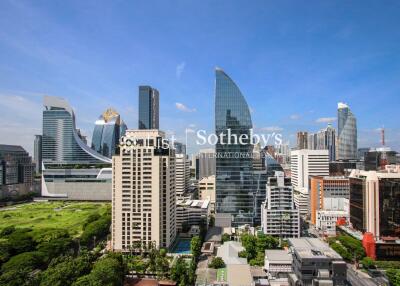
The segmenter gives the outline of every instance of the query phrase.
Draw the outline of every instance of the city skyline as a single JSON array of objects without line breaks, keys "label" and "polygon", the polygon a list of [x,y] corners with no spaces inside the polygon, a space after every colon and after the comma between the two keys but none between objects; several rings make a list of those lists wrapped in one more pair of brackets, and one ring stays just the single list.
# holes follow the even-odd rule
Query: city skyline
[{"label": "city skyline", "polygon": [[[256,3],[252,6],[226,2],[207,4],[182,3],[166,17],[163,12],[168,9],[163,2],[154,5],[134,2],[119,5],[108,3],[109,7],[98,8],[92,3],[80,4],[76,2],[63,3],[62,12],[51,2],[34,5],[29,2],[4,1],[0,4],[1,12],[0,52],[5,55],[0,64],[0,103],[2,124],[0,131],[5,144],[20,144],[32,154],[34,135],[41,134],[42,97],[46,94],[63,97],[70,102],[77,116],[77,126],[89,139],[93,130],[93,123],[101,112],[110,106],[119,111],[130,129],[136,129],[138,118],[138,85],[149,84],[160,91],[160,129],[169,133],[174,132],[181,141],[186,128],[212,131],[214,119],[212,115],[214,103],[213,68],[220,66],[235,79],[249,103],[255,128],[267,132],[282,132],[294,147],[296,131],[316,132],[331,123],[337,128],[336,107],[338,102],[348,103],[357,119],[359,147],[376,147],[380,145],[379,127],[385,126],[387,146],[399,151],[400,131],[396,122],[396,111],[399,87],[396,83],[399,68],[398,41],[400,34],[396,28],[398,3],[390,2],[386,5],[351,3],[341,6],[337,4],[312,2],[308,5],[281,3]],[[146,19],[140,11],[147,11],[151,5],[154,18]],[[165,29],[157,29],[159,22],[165,23]],[[284,20],[293,16],[291,23]],[[106,21],[95,20],[104,16]]]}]

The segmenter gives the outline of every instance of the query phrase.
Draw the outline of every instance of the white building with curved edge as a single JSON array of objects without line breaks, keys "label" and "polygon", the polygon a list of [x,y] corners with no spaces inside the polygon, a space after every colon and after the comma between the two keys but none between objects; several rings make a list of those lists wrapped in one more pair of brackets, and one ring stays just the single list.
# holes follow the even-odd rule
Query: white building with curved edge
[{"label": "white building with curved edge", "polygon": [[111,200],[111,182],[112,176],[111,163],[111,159],[98,153],[86,145],[84,137],[76,126],[75,115],[72,108],[67,101],[62,98],[51,96],[45,96],[44,100],[42,140],[42,196],[52,199],[79,200],[87,200],[104,201]]}]

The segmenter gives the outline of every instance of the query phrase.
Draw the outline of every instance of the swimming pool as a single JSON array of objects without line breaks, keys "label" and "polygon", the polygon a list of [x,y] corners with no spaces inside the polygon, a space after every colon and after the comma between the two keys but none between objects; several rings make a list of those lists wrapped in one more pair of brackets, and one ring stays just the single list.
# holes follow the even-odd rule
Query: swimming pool
[{"label": "swimming pool", "polygon": [[178,238],[178,239],[172,250],[172,253],[181,254],[191,254],[190,247],[191,240],[190,239],[186,239]]}]

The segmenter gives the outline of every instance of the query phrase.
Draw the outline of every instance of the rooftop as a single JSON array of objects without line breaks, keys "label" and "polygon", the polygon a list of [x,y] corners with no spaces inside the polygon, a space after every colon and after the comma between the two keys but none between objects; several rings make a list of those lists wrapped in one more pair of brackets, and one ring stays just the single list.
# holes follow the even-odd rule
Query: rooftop
[{"label": "rooftop", "polygon": [[239,264],[243,264],[247,265],[247,259],[238,257],[238,253],[243,250],[244,250],[243,246],[238,242],[234,241],[228,241],[218,248],[217,255],[217,256],[222,258],[224,261],[226,265]]},{"label": "rooftop", "polygon": [[292,256],[285,250],[276,250],[268,249],[266,250],[265,251],[265,258],[269,260],[271,262],[280,262],[291,263],[292,261]]},{"label": "rooftop", "polygon": [[290,238],[289,243],[294,251],[302,258],[323,258],[342,259],[342,257],[326,244],[317,238]]},{"label": "rooftop", "polygon": [[0,151],[7,152],[26,152],[24,148],[18,145],[12,145],[0,144]]}]

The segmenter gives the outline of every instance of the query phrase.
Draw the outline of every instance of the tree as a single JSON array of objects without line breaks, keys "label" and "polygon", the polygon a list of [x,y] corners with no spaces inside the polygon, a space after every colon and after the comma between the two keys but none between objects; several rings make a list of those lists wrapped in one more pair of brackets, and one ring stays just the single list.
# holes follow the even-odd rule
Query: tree
[{"label": "tree", "polygon": [[391,268],[387,270],[386,273],[387,276],[391,285],[396,286],[400,286],[400,270]]},{"label": "tree", "polygon": [[347,250],[347,249],[342,246],[342,245],[335,242],[330,244],[331,248],[339,254],[343,259],[347,261],[351,261],[352,257],[352,256]]},{"label": "tree", "polygon": [[18,254],[25,252],[33,251],[35,248],[36,244],[33,239],[31,233],[30,235],[31,229],[17,229],[7,237],[9,243],[11,248],[11,252],[13,255]]},{"label": "tree", "polygon": [[121,254],[109,254],[104,258],[102,258],[95,263],[91,272],[87,275],[80,278],[72,285],[77,286],[85,285],[96,286],[119,286],[123,285],[123,282],[126,271],[126,268]]},{"label": "tree", "polygon": [[0,265],[7,261],[10,257],[11,247],[9,242],[7,241],[0,241]]},{"label": "tree", "polygon": [[101,218],[88,224],[85,228],[81,236],[81,242],[86,245],[90,245],[93,244],[93,248],[95,246],[93,241],[96,239],[101,239],[106,237],[109,232],[109,230],[111,222],[111,217],[108,215],[106,215]]},{"label": "tree", "polygon": [[0,237],[2,237],[7,236],[11,234],[16,230],[15,226],[11,225],[13,226],[8,226],[2,229],[2,231],[0,233]]},{"label": "tree", "polygon": [[225,232],[222,236],[222,243],[229,241],[230,241],[230,235],[226,233]]},{"label": "tree", "polygon": [[255,236],[248,234],[242,234],[241,238],[242,244],[246,251],[247,255],[247,259],[250,260],[256,257],[257,252],[256,245],[257,240]]},{"label": "tree", "polygon": [[202,242],[199,236],[194,236],[191,240],[191,244],[190,246],[191,252],[193,256],[196,259],[200,256],[201,252]]},{"label": "tree", "polygon": [[93,258],[94,257],[90,255],[85,253],[78,257],[74,258],[69,256],[64,257],[60,257],[52,261],[48,268],[40,274],[40,286],[57,286],[70,285],[80,277],[87,274],[91,271]]},{"label": "tree", "polygon": [[375,264],[373,259],[369,257],[364,257],[361,261],[361,262],[363,266],[363,268],[368,269],[373,267],[374,265]]},{"label": "tree", "polygon": [[264,266],[264,261],[265,257],[263,252],[258,252],[255,258],[251,259],[249,262],[250,265],[253,266]]},{"label": "tree", "polygon": [[183,258],[181,257],[179,257],[176,261],[174,265],[171,270],[171,279],[177,282],[179,286],[185,286],[189,284],[189,279],[187,269],[187,264]]},{"label": "tree", "polygon": [[1,270],[3,274],[9,271],[12,271],[18,269],[26,269],[31,271],[41,267],[42,265],[43,267],[43,257],[41,253],[37,252],[26,252],[12,257],[9,261],[3,264]]},{"label": "tree", "polygon": [[211,262],[210,264],[209,262],[209,267],[212,268],[216,269],[225,267],[225,264],[222,258],[220,257],[214,257]]}]

